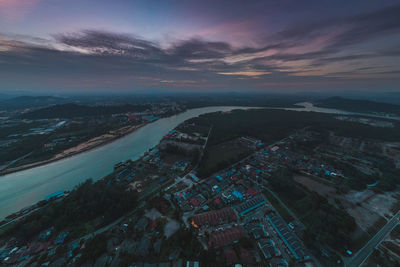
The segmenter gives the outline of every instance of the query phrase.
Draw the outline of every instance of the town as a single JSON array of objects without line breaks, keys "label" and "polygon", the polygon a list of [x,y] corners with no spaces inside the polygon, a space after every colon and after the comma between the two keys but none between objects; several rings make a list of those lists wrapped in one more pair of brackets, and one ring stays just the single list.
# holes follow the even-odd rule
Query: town
[{"label": "town", "polygon": [[0,0],[0,267],[400,267],[400,0],[321,1],[231,0],[115,0]]},{"label": "town", "polygon": [[395,143],[366,141],[323,132],[310,127],[295,130],[289,135],[268,145],[261,140],[250,136],[241,136],[227,142],[239,150],[244,149],[249,152],[246,156],[209,176],[203,178],[199,174],[199,165],[214,129],[204,115],[186,121],[168,133],[157,146],[151,149],[136,161],[129,160],[115,165],[114,172],[95,184],[105,189],[102,198],[106,198],[107,192],[117,190],[118,194],[128,194],[131,206],[116,215],[92,215],[79,220],[79,227],[74,218],[68,218],[69,222],[46,223],[33,228],[31,219],[42,220],[34,216],[36,212],[54,210],[53,205],[69,205],[70,199],[79,198],[90,188],[90,184],[79,187],[80,194],[62,191],[49,195],[44,201],[6,218],[2,223],[4,234],[0,241],[0,260],[3,265],[34,266],[54,266],[94,264],[94,266],[354,266],[354,262],[361,260],[358,264],[378,261],[384,252],[384,259],[394,264],[399,264],[399,239],[386,239],[386,234],[376,241],[385,248],[369,251],[363,259],[360,255],[369,239],[378,235],[383,225],[394,224],[387,231],[395,236],[399,228],[394,228],[398,217],[399,195],[397,191],[385,191],[390,181],[374,181],[375,174],[397,168],[385,165],[385,159],[363,153],[366,147],[398,163],[400,154]]},{"label": "town", "polygon": [[111,103],[116,106],[107,105],[87,106],[71,104],[56,105],[39,109],[32,108],[28,109],[15,109],[2,111],[0,119],[0,150],[0,175],[36,166],[58,160],[105,144],[132,132],[143,126],[160,118],[183,112],[184,107],[172,101],[163,102],[151,102],[139,105],[124,105]]}]

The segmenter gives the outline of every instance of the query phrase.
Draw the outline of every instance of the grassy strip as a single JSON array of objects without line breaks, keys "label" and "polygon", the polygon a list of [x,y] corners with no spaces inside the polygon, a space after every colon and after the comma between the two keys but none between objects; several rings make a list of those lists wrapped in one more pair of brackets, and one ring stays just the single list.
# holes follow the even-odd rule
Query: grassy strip
[{"label": "grassy strip", "polygon": [[293,221],[294,219],[288,212],[279,202],[274,196],[267,191],[263,191],[263,193],[268,200],[273,206],[285,221],[288,222]]}]

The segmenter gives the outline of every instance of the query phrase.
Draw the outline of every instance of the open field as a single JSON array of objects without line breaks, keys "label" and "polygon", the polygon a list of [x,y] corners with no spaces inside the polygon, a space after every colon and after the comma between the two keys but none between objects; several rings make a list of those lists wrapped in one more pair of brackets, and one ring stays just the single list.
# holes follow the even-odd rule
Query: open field
[{"label": "open field", "polygon": [[200,165],[199,175],[204,176],[210,175],[210,174],[226,167],[234,163],[247,156],[251,153],[251,150],[247,147],[234,140],[215,145],[207,146],[202,161]]},{"label": "open field", "polygon": [[382,219],[387,220],[394,215],[392,207],[398,204],[400,196],[398,192],[387,192],[383,194],[379,194],[369,190],[357,191],[353,190],[346,194],[338,194],[335,188],[305,176],[295,175],[294,180],[304,186],[308,189],[317,193],[329,199],[333,204],[333,201],[338,200],[348,213],[356,220],[357,226],[361,228],[365,232],[374,227],[379,220]]},{"label": "open field", "polygon": [[318,182],[313,179],[312,178],[300,175],[294,175],[293,177],[295,181],[301,184],[311,191],[315,191],[316,192],[322,196],[327,197],[331,197],[335,195],[336,194],[336,190],[334,187]]}]

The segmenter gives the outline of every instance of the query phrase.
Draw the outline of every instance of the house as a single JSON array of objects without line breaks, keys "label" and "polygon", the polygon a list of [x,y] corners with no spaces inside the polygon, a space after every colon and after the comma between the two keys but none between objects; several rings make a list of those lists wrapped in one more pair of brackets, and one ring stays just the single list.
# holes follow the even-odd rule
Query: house
[{"label": "house", "polygon": [[260,194],[259,194],[248,200],[236,206],[236,208],[235,208],[241,216],[261,206],[266,203],[266,201],[264,197]]},{"label": "house", "polygon": [[147,218],[145,217],[141,217],[137,223],[136,224],[134,228],[135,232],[143,232],[145,231],[147,227],[149,222]]},{"label": "house", "polygon": [[241,226],[235,226],[221,231],[216,231],[210,234],[210,237],[208,241],[208,246],[216,248],[220,248],[222,247],[233,243],[236,242],[246,235],[245,234]]},{"label": "house", "polygon": [[238,258],[234,250],[230,247],[225,249],[224,248],[223,255],[224,253],[224,258],[227,265],[230,266],[238,262]]},{"label": "house", "polygon": [[149,254],[149,250],[151,245],[150,237],[144,235],[141,239],[139,243],[138,247],[136,251],[136,254],[143,257],[148,255]]},{"label": "house", "polygon": [[185,266],[188,267],[199,267],[200,265],[198,261],[187,261]]},{"label": "house", "polygon": [[192,219],[192,224],[195,228],[200,227],[204,225],[219,225],[224,223],[235,222],[237,219],[236,215],[233,210],[233,209],[229,207],[218,210],[206,212],[195,215]]},{"label": "house", "polygon": [[269,260],[270,259],[275,256],[279,256],[280,254],[280,253],[275,246],[274,242],[272,240],[268,239],[260,239],[257,243],[257,245],[262,253],[265,259]]},{"label": "house", "polygon": [[199,182],[201,180],[194,174],[196,173],[190,172],[189,175],[191,179],[195,182]]},{"label": "house", "polygon": [[249,251],[246,249],[240,246],[239,253],[240,262],[246,266],[253,266],[255,263],[254,255]]},{"label": "house", "polygon": [[58,191],[51,194],[45,197],[45,200],[48,201],[52,199],[55,199],[61,197],[65,195],[65,192],[61,190],[62,191]]},{"label": "house", "polygon": [[243,200],[244,197],[243,194],[236,190],[234,192],[233,190],[233,194],[232,192],[233,196],[234,196],[240,200]]}]

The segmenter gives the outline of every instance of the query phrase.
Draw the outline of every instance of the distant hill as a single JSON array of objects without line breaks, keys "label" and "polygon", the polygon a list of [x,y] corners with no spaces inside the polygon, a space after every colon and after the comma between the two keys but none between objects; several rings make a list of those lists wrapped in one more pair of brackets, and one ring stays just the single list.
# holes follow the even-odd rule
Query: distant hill
[{"label": "distant hill", "polygon": [[0,101],[1,101],[11,98],[9,95],[0,93]]},{"label": "distant hill", "polygon": [[41,119],[64,118],[84,117],[91,116],[101,116],[131,112],[139,112],[144,111],[151,107],[148,105],[131,105],[129,104],[117,106],[88,106],[73,104],[63,104],[61,105],[57,105],[36,110],[22,114],[20,118],[29,119]]},{"label": "distant hill", "polygon": [[52,105],[61,104],[69,102],[71,102],[72,101],[67,98],[56,97],[50,96],[19,96],[21,97],[16,97],[8,99],[2,100],[0,102],[0,109],[14,109],[33,108],[44,107]]},{"label": "distant hill", "polygon": [[349,99],[341,97],[332,97],[324,99],[313,101],[314,105],[319,107],[330,108],[338,109],[352,112],[367,113],[377,113],[394,114],[400,116],[400,105],[391,104],[385,103],[366,100],[359,100]]}]

